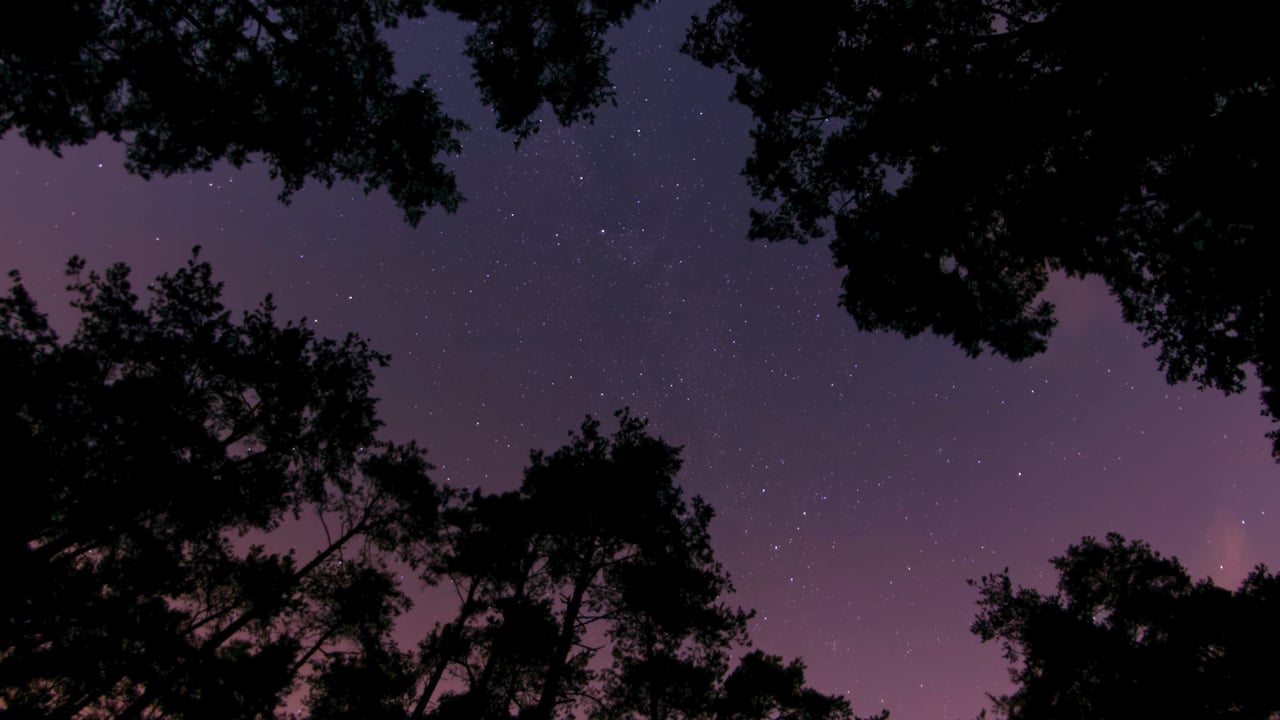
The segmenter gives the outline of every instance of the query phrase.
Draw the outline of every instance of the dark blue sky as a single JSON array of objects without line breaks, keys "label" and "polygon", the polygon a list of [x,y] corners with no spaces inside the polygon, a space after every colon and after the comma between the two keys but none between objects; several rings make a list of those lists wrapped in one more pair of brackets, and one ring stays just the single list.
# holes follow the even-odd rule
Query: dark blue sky
[{"label": "dark blue sky", "polygon": [[[715,505],[717,551],[736,579],[739,603],[759,610],[752,634],[762,650],[805,658],[817,688],[847,694],[860,714],[887,707],[901,719],[972,717],[1006,681],[1000,653],[967,633],[977,598],[964,580],[1009,567],[1017,581],[1043,586],[1052,580],[1048,559],[1082,536],[1115,530],[1181,558],[1193,573],[1233,585],[1258,561],[1280,566],[1280,487],[1254,385],[1233,399],[1165,385],[1153,359],[1099,284],[1060,280],[1050,289],[1063,320],[1045,356],[1017,365],[993,358],[969,359],[943,340],[862,334],[836,305],[839,277],[824,245],[752,244],[745,239],[750,196],[737,171],[748,153],[750,117],[727,100],[731,78],[705,70],[677,52],[687,18],[704,4],[667,2],[614,34],[618,107],[602,109],[594,126],[545,129],[518,149],[488,127],[460,53],[460,27],[433,16],[395,34],[406,70],[431,70],[449,110],[474,126],[454,167],[468,201],[454,217],[435,212],[411,230],[385,196],[345,185],[306,189],[286,208],[260,164],[147,182],[123,173],[121,148],[103,142],[68,151],[62,159],[30,149],[12,133],[0,143],[0,267],[22,269],[29,289],[65,330],[70,324],[60,268],[76,252],[96,267],[125,260],[142,280],[178,266],[199,243],[227,286],[229,305],[245,309],[272,291],[285,317],[307,316],[324,335],[359,332],[394,358],[377,383],[387,435],[428,445],[440,480],[500,490],[516,486],[530,447],[556,448],[587,412],[605,416],[628,404],[668,440],[686,446],[682,484]],[[428,621],[441,600],[426,595],[414,619]]]}]

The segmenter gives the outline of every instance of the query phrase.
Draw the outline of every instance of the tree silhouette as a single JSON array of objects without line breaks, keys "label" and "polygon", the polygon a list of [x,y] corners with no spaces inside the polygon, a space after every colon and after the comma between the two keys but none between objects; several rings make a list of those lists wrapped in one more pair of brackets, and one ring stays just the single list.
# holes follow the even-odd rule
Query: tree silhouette
[{"label": "tree silhouette", "polygon": [[981,609],[971,630],[985,641],[1000,640],[1018,690],[994,700],[996,713],[1011,720],[1045,718],[1196,717],[1271,718],[1280,710],[1280,690],[1274,681],[1279,667],[1272,651],[1280,637],[1280,622],[1275,609],[1280,599],[1280,579],[1259,565],[1234,593],[1205,580],[1193,582],[1176,559],[1162,557],[1145,544],[1110,533],[1102,543],[1088,536],[1052,561],[1060,576],[1055,594],[1014,587],[1007,572],[987,576],[978,582]]},{"label": "tree silhouette", "polygon": [[[723,693],[716,706],[715,720],[854,720],[848,701],[841,697],[824,695],[804,685],[804,663],[798,659],[784,665],[781,657],[768,655],[760,651],[755,651],[743,657],[738,667],[724,680]],[[887,720],[889,712],[883,711],[867,720]]]},{"label": "tree silhouette", "polygon": [[[1271,273],[1271,244],[1278,231],[1270,200],[1280,186],[1273,131],[1280,121],[1274,88],[1278,71],[1261,6],[1238,4],[1210,14],[1191,6],[1014,0],[825,3],[798,10],[782,3],[719,0],[691,29],[684,49],[701,62],[737,73],[734,98],[754,113],[754,150],[743,170],[755,195],[770,205],[752,212],[752,238],[811,240],[830,236],[835,263],[846,270],[840,302],[863,329],[946,335],[971,356],[987,350],[1017,360],[1042,352],[1054,323],[1052,306],[1039,298],[1052,271],[1103,278],[1120,302],[1125,318],[1160,350],[1159,363],[1171,383],[1189,380],[1230,393],[1242,390],[1246,364],[1254,364],[1262,382],[1265,414],[1280,419],[1280,310]],[[1278,460],[1280,434],[1272,433]]]},{"label": "tree silhouette", "polygon": [[653,0],[474,0],[423,0],[306,2],[297,0],[202,0],[181,2],[125,1],[35,4],[21,22],[6,22],[0,30],[0,137],[14,127],[33,145],[57,151],[104,134],[127,146],[127,169],[144,177],[207,169],[223,159],[239,167],[259,153],[282,184],[284,201],[310,179],[330,186],[337,179],[354,181],[370,191],[384,186],[414,226],[434,205],[453,211],[463,198],[442,158],[461,152],[457,134],[467,126],[442,110],[426,74],[403,83],[396,78],[393,53],[381,35],[404,19],[421,18],[436,8],[475,25],[465,44],[483,100],[494,108],[498,126],[522,139],[538,129],[537,111],[545,102],[563,124],[592,117],[593,108],[613,98],[603,34]]},{"label": "tree silhouette", "polygon": [[[713,512],[699,497],[687,503],[673,479],[680,466],[679,449],[647,433],[645,422],[622,410],[617,431],[606,437],[597,421],[589,417],[568,444],[553,453],[534,452],[520,489],[496,496],[475,492],[444,512],[446,546],[433,570],[448,577],[461,596],[456,619],[435,628],[421,646],[430,666],[412,717],[512,717],[549,720],[568,707],[602,708],[615,704],[633,665],[656,653],[671,653],[719,673],[730,647],[745,640],[746,613],[724,605],[720,598],[732,589],[710,546],[709,527]],[[447,669],[452,668],[462,687],[433,698]]]},{"label": "tree silhouette", "polygon": [[[436,486],[421,448],[378,441],[372,370],[387,361],[354,334],[340,341],[317,338],[304,322],[277,324],[270,298],[236,322],[220,302],[221,288],[197,251],[185,267],[152,283],[145,305],[134,292],[123,264],[98,275],[74,257],[67,266],[80,325],[66,342],[56,336],[18,278],[0,304],[0,373],[22,379],[0,398],[0,429],[10,444],[9,471],[0,489],[0,562],[14,582],[0,597],[0,708],[21,718],[272,718],[291,697],[315,720],[551,720],[574,714],[612,720],[849,720],[848,703],[804,687],[802,665],[755,652],[729,674],[730,654],[745,644],[748,614],[726,603],[733,586],[710,547],[711,507],[698,497],[687,500],[676,482],[681,449],[649,433],[646,422],[623,409],[611,435],[590,417],[553,453],[533,452],[519,489],[497,495]],[[448,583],[459,593],[455,616],[427,630],[415,650],[396,643],[397,618],[410,604],[404,573],[430,585]],[[303,554],[289,546],[305,526],[324,531],[317,549]]]},{"label": "tree silhouette", "polygon": [[[277,324],[270,298],[236,323],[222,306],[209,266],[193,257],[186,267],[152,284],[150,303],[140,307],[123,264],[85,276],[79,258],[67,268],[82,318],[71,340],[60,342],[19,281],[0,302],[0,370],[13,381],[0,409],[10,453],[0,503],[6,509],[0,559],[14,583],[0,596],[0,703],[16,716],[141,715],[252,717],[269,714],[293,688],[299,669],[318,653],[385,646],[392,619],[407,603],[386,567],[389,556],[434,534],[440,496],[419,448],[377,441],[371,370],[386,360],[357,337],[320,341],[304,324]],[[319,516],[333,532],[305,563],[291,549],[269,547],[273,531],[304,513]]]},{"label": "tree silhouette", "polygon": [[[731,673],[724,675],[725,668],[717,666],[718,675],[708,673],[709,668],[664,654],[651,657],[643,664],[632,667],[625,684],[616,687],[615,701],[600,708],[593,716],[598,720],[643,719],[650,720],[858,720],[852,713],[849,702],[842,697],[825,695],[804,685],[804,663],[797,659],[785,664],[782,658],[756,650],[745,654]],[[867,720],[887,720],[889,712],[883,711]]]}]

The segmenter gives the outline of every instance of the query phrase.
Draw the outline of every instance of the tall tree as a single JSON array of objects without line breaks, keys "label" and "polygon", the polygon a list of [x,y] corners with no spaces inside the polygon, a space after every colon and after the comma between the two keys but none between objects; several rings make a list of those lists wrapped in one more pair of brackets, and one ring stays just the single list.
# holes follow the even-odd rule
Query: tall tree
[{"label": "tall tree", "polygon": [[385,186],[410,223],[416,225],[431,206],[454,210],[463,198],[443,159],[462,150],[456,135],[467,127],[442,109],[426,75],[401,81],[384,34],[404,19],[421,18],[434,8],[475,24],[465,43],[483,99],[495,109],[498,126],[522,139],[538,129],[537,111],[547,103],[562,124],[590,118],[595,107],[613,99],[603,34],[654,0],[345,0],[319,3],[302,0],[91,0],[33,4],[22,19],[0,24],[0,137],[15,127],[31,144],[57,151],[105,135],[127,146],[127,169],[144,177],[207,169],[223,160],[238,167],[261,154],[272,176],[282,179],[284,200],[310,179],[330,186],[337,178],[362,184],[366,192]]},{"label": "tall tree", "polygon": [[435,626],[421,644],[417,698],[405,706],[409,718],[535,720],[587,715],[598,720],[851,720],[848,702],[804,687],[803,666],[757,652],[747,655],[730,674],[730,654],[745,644],[748,614],[725,603],[732,584],[711,549],[709,527],[714,512],[697,496],[686,502],[673,479],[680,466],[680,449],[648,433],[646,422],[620,410],[617,430],[607,436],[590,416],[567,444],[552,453],[534,452],[519,489],[496,495],[476,491],[455,496],[443,514],[443,545],[430,568],[458,591],[458,608],[452,620]]},{"label": "tall tree", "polygon": [[[708,530],[712,511],[699,497],[687,503],[673,479],[680,466],[679,449],[647,433],[645,422],[622,410],[617,431],[605,436],[596,420],[588,418],[567,445],[550,454],[535,451],[519,490],[499,495],[472,494],[461,507],[445,511],[446,543],[438,569],[460,592],[457,618],[434,629],[422,648],[430,667],[413,715],[507,717],[549,720],[568,708],[601,703],[600,693],[589,688],[606,686],[624,672],[619,666],[642,646],[653,651],[658,645],[712,661],[744,638],[746,614],[724,604],[722,597],[731,590],[728,577],[713,557]],[[446,666],[454,668],[463,686],[432,699]],[[599,650],[611,645],[613,662],[608,665]]]},{"label": "tall tree", "polygon": [[1145,544],[1110,533],[1103,542],[1088,536],[1052,562],[1060,575],[1056,592],[1047,594],[1013,585],[1006,571],[979,580],[980,612],[971,630],[985,641],[999,640],[1009,664],[1016,691],[995,699],[995,713],[1011,720],[1156,717],[1272,718],[1280,711],[1280,689],[1274,681],[1280,668],[1273,651],[1280,638],[1280,622],[1275,609],[1280,600],[1280,579],[1260,565],[1234,593],[1206,579],[1194,583],[1178,560],[1161,556]]},{"label": "tall tree", "polygon": [[[148,303],[141,306],[122,264],[99,276],[74,258],[67,269],[82,321],[68,342],[59,340],[18,279],[0,303],[0,373],[11,380],[0,404],[8,461],[0,498],[6,517],[0,532],[0,562],[14,581],[0,596],[0,705],[19,716],[71,717],[82,714],[252,717],[271,713],[293,688],[300,669],[319,652],[382,646],[392,617],[408,604],[387,570],[394,552],[428,540],[435,531],[439,497],[419,448],[379,442],[371,388],[373,368],[386,360],[354,335],[340,341],[318,339],[304,324],[277,324],[270,299],[236,323],[223,307],[209,266],[193,257],[186,267],[156,280]],[[273,531],[303,514],[317,516],[333,532],[305,562],[273,539]]]},{"label": "tall tree", "polygon": [[[846,270],[840,302],[863,329],[946,335],[971,356],[986,350],[1017,360],[1042,352],[1055,322],[1051,305],[1040,298],[1052,271],[1103,278],[1120,302],[1124,315],[1160,351],[1159,362],[1170,383],[1189,380],[1230,393],[1242,390],[1246,365],[1253,364],[1262,383],[1265,414],[1280,420],[1280,307],[1271,270],[1277,226],[1270,200],[1280,186],[1273,130],[1280,121],[1276,90],[1280,57],[1271,48],[1264,6],[1240,2],[1214,9],[1135,2],[1067,2],[1059,0],[865,0],[794,7],[755,0],[720,0],[691,27],[685,50],[702,62],[737,74],[733,98],[754,113],[754,150],[743,170],[754,193],[769,206],[752,212],[751,237],[772,240],[830,238],[835,263]],[[1280,432],[1273,432],[1274,448],[1280,460]]]}]

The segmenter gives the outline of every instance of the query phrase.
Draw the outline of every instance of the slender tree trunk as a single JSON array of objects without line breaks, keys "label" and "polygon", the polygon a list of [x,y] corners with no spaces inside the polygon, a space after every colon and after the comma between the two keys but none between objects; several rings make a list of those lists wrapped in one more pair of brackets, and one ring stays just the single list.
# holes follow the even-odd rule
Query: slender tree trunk
[{"label": "slender tree trunk", "polygon": [[588,564],[575,580],[574,590],[566,606],[559,637],[543,685],[538,704],[534,708],[530,715],[530,720],[551,720],[558,701],[568,663],[568,657],[575,639],[578,620],[586,593],[596,572],[595,564]]},{"label": "slender tree trunk", "polygon": [[296,675],[306,664],[335,633],[335,629],[331,628],[324,632],[318,640],[299,658],[295,662],[290,671],[290,675]]},{"label": "slender tree trunk", "polygon": [[[489,701],[488,697],[491,685],[499,663],[500,652],[495,652],[495,648],[501,650],[500,643],[508,621],[504,613],[502,624],[498,629],[498,634],[489,650],[489,654],[486,658],[485,663],[477,680],[469,686],[467,694],[482,697]],[[517,604],[525,600],[527,593],[527,585],[531,571],[527,567],[525,575],[514,583],[509,600]]]},{"label": "slender tree trunk", "polygon": [[277,42],[283,45],[288,45],[290,41],[283,33],[278,25],[274,22],[256,5],[250,0],[237,0],[236,5],[255,21],[266,32]]},{"label": "slender tree trunk", "polygon": [[456,646],[460,639],[466,623],[473,612],[472,606],[478,583],[473,582],[469,588],[458,617],[444,628],[441,635],[442,653],[437,659],[426,684],[412,711],[411,720],[423,720],[426,709],[436,690],[448,665],[456,659],[457,653]]},{"label": "slender tree trunk", "polygon": [[[369,524],[363,521],[354,526],[312,559],[304,566],[294,573],[291,579],[290,587],[296,587],[299,582],[339,551],[347,543],[358,535],[368,530]],[[250,623],[266,614],[266,606],[257,605],[250,608],[227,627],[211,636],[201,646],[201,652],[209,652],[226,642]]]}]

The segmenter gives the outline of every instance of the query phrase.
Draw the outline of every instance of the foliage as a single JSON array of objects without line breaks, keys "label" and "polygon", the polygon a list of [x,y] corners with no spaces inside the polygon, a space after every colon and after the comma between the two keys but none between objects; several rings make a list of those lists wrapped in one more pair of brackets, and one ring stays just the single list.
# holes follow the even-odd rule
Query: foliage
[{"label": "foliage", "polygon": [[90,0],[32,5],[23,21],[0,24],[0,136],[15,128],[32,144],[55,151],[105,135],[127,146],[127,169],[144,177],[206,169],[224,159],[238,167],[260,153],[273,176],[282,179],[284,200],[310,179],[330,186],[337,178],[361,183],[367,192],[384,186],[414,226],[431,206],[454,210],[463,197],[442,158],[462,150],[456,135],[467,127],[442,109],[427,77],[397,78],[394,55],[383,35],[406,19],[419,19],[435,8],[475,25],[466,42],[482,98],[495,109],[499,127],[522,139],[538,129],[537,111],[547,102],[562,124],[590,118],[593,108],[613,98],[603,33],[653,0],[474,0],[344,0],[320,3],[295,0],[203,0],[176,2],[141,0]]},{"label": "foliage", "polygon": [[[399,548],[430,539],[440,501],[419,448],[377,441],[371,370],[387,360],[354,335],[339,341],[317,339],[304,324],[277,325],[270,297],[236,323],[222,305],[208,265],[193,257],[186,267],[156,280],[147,305],[140,307],[123,264],[85,276],[81,259],[67,266],[81,321],[71,340],[61,343],[18,280],[0,304],[0,365],[12,382],[0,410],[12,455],[0,502],[7,509],[0,558],[15,582],[0,599],[0,703],[19,715],[71,716],[84,713],[137,717],[148,708],[176,716],[217,711],[227,717],[249,717],[273,708],[292,690],[298,667],[316,653],[379,640],[407,601],[387,572],[386,559]],[[267,547],[272,532],[305,512],[325,518],[337,531],[310,561],[300,564],[294,551]]]},{"label": "foliage", "polygon": [[[645,421],[621,410],[613,435],[589,416],[565,446],[549,454],[534,451],[519,489],[497,495],[436,486],[420,447],[378,441],[372,370],[388,361],[359,338],[318,339],[304,322],[278,325],[270,298],[235,322],[198,251],[184,268],[158,278],[142,305],[122,264],[99,276],[74,257],[67,267],[81,322],[70,340],[60,341],[18,278],[0,304],[0,371],[17,381],[0,399],[10,470],[0,490],[0,562],[15,581],[0,597],[0,707],[17,718],[274,717],[293,698],[316,720],[490,718],[548,720],[579,712],[602,718],[849,719],[847,703],[803,687],[803,666],[753,652],[728,676],[730,653],[745,644],[748,614],[725,603],[732,588],[710,545],[711,507],[676,486],[681,449],[649,434]],[[416,650],[396,641],[413,630],[396,622],[410,603],[411,581],[446,582],[459,592],[455,618],[426,630]],[[304,560],[293,544],[304,528],[323,529],[324,539]]]},{"label": "foliage", "polygon": [[691,29],[684,49],[701,62],[737,73],[734,98],[755,115],[754,150],[743,170],[755,195],[769,206],[751,213],[753,238],[808,240],[829,237],[836,264],[846,270],[840,302],[863,329],[946,335],[971,356],[987,350],[1018,360],[1041,352],[1055,323],[1052,306],[1040,298],[1052,271],[1103,278],[1120,302],[1125,318],[1142,332],[1171,383],[1189,380],[1231,393],[1242,390],[1246,364],[1254,364],[1262,382],[1265,414],[1280,419],[1280,309],[1269,269],[1277,225],[1270,201],[1280,183],[1273,131],[1280,122],[1276,94],[1277,66],[1262,5],[1236,4],[1215,13],[1190,5],[1009,0],[867,0],[809,5],[800,13],[789,5],[751,0],[719,0]]},{"label": "foliage", "polygon": [[[854,720],[848,701],[843,698],[824,695],[804,686],[804,663],[797,659],[785,665],[781,657],[755,651],[742,658],[741,663],[725,681],[723,694],[717,703],[716,720],[744,720],[760,718],[783,720]],[[867,720],[887,720],[888,713],[883,711]]]},{"label": "foliage", "polygon": [[[618,413],[618,430],[607,437],[590,416],[566,445],[550,455],[534,451],[519,490],[495,496],[476,492],[445,512],[447,544],[434,570],[449,578],[463,599],[455,620],[435,628],[422,644],[422,655],[434,663],[412,717],[455,718],[489,717],[545,720],[584,710],[599,720],[633,718],[848,720],[848,703],[803,687],[803,666],[797,662],[783,669],[780,659],[753,652],[728,677],[731,650],[745,643],[748,614],[725,605],[722,599],[733,587],[711,550],[709,527],[714,512],[700,497],[687,502],[673,478],[680,468],[680,449],[647,434],[646,423],[625,410]],[[447,668],[454,675],[458,688],[433,697]],[[753,672],[774,682],[741,677]]]},{"label": "foliage", "polygon": [[1089,536],[1052,561],[1060,576],[1055,594],[1014,587],[1007,572],[986,576],[978,584],[981,610],[971,630],[985,641],[997,640],[1003,645],[1017,691],[994,700],[996,713],[1011,720],[1045,718],[1200,717],[1268,719],[1280,711],[1280,691],[1274,681],[1278,669],[1272,650],[1280,636],[1276,605],[1280,600],[1280,579],[1259,566],[1234,593],[1205,580],[1193,582],[1177,560],[1164,558],[1145,544],[1110,533],[1103,543]]}]

